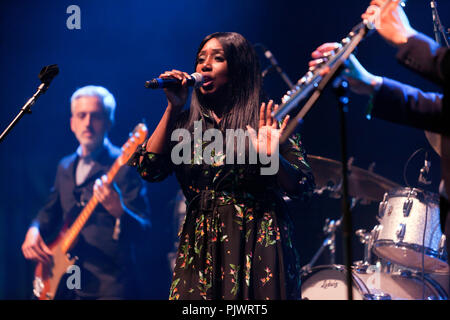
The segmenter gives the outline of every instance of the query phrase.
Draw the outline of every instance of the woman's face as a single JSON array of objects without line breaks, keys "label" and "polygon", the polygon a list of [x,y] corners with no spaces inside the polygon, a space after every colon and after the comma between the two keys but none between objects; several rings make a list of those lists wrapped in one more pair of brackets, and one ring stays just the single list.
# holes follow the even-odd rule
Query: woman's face
[{"label": "woman's face", "polygon": [[228,83],[228,67],[223,48],[219,41],[215,37],[207,41],[197,56],[197,62],[196,71],[202,74],[204,80],[203,84],[200,88],[200,92],[204,95],[211,95],[218,92],[221,89]]}]

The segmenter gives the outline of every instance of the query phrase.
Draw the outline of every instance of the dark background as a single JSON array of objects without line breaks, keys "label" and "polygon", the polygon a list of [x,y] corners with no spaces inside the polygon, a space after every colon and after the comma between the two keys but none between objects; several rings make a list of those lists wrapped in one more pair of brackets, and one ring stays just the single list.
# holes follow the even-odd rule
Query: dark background
[{"label": "dark background", "polygon": [[[21,245],[30,221],[44,202],[55,177],[55,168],[60,158],[74,151],[77,145],[69,126],[70,108],[69,98],[77,88],[90,84],[106,86],[117,99],[116,122],[109,136],[115,145],[122,145],[135,125],[145,117],[150,130],[154,129],[165,108],[165,98],[162,91],[149,91],[144,88],[145,81],[173,68],[192,72],[197,46],[205,35],[218,31],[237,31],[254,43],[262,43],[270,49],[291,79],[295,81],[305,73],[311,52],[323,42],[340,41],[360,19],[369,2],[360,0],[283,1],[251,0],[208,1],[204,0],[182,1],[45,1],[0,2],[0,64],[1,76],[0,131],[4,130],[39,85],[38,74],[43,65],[58,64],[61,70],[48,90],[32,108],[33,114],[25,116],[0,145],[0,299],[26,299],[30,297],[33,265],[25,260],[21,253]],[[403,171],[407,159],[419,148],[430,148],[422,131],[392,124],[376,119],[368,121],[364,116],[367,97],[350,95],[350,111],[347,116],[349,156],[355,156],[354,165],[365,169],[376,161],[375,172],[392,181],[404,186]],[[143,265],[145,273],[142,277],[148,299],[167,299],[170,275],[166,256],[173,246],[173,229],[172,206],[178,186],[173,176],[162,183],[148,185],[153,227],[146,249],[147,260]],[[328,88],[305,120],[302,130],[304,144],[309,154],[340,160],[339,124],[335,96]],[[316,194],[308,205],[293,205],[297,244],[303,265],[309,261],[323,240],[322,227],[326,218],[338,218],[340,214],[340,200]],[[357,56],[369,72],[393,78],[432,91],[438,88],[397,64],[394,56],[396,51],[375,34],[359,45]],[[433,30],[429,0],[410,0],[406,9],[412,26],[433,38]],[[376,224],[377,202],[370,205],[358,205],[353,212],[354,229],[370,229]],[[277,73],[269,73],[265,80],[265,89],[269,98],[278,102],[288,88]],[[70,16],[65,9],[74,3],[81,8],[81,30],[69,30],[65,23]],[[410,185],[416,185],[418,172],[423,163],[423,153],[419,153],[408,166],[407,175]],[[437,192],[440,173],[439,157],[431,150],[433,183],[429,191]],[[441,0],[438,7],[443,24],[450,27],[450,3]],[[354,260],[362,260],[362,246],[354,239]],[[342,263],[342,240],[337,238],[337,263]],[[263,69],[269,64],[258,47]],[[317,263],[329,264],[324,255]]]}]

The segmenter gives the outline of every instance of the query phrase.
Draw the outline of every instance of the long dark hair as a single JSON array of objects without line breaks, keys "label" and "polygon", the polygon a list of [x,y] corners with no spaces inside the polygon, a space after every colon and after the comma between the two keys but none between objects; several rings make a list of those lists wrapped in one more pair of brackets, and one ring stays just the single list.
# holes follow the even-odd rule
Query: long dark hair
[{"label": "long dark hair", "polygon": [[[227,107],[220,122],[221,129],[246,129],[246,125],[250,125],[257,130],[259,115],[259,108],[261,100],[261,74],[258,58],[251,43],[240,34],[233,32],[216,32],[205,37],[200,44],[196,56],[195,68],[197,65],[197,56],[204,46],[209,40],[216,38],[222,45],[227,62],[229,83],[229,93],[224,102]],[[181,127],[192,129],[194,121],[200,120],[207,111],[208,106],[204,105],[201,93],[199,89],[195,89],[192,95],[189,113]]]}]

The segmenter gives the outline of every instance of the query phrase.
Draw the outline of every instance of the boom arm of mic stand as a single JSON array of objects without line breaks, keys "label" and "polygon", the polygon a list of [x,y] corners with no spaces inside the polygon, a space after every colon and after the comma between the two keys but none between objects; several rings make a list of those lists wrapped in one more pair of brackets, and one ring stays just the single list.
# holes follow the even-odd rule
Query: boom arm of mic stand
[{"label": "boom arm of mic stand", "polygon": [[0,136],[0,142],[2,142],[6,137],[12,129],[19,121],[23,116],[26,113],[31,113],[31,106],[35,103],[37,99],[41,94],[45,92],[48,87],[49,84],[43,82],[38,88],[34,95],[30,98],[20,110],[16,117],[13,120],[3,132]]}]

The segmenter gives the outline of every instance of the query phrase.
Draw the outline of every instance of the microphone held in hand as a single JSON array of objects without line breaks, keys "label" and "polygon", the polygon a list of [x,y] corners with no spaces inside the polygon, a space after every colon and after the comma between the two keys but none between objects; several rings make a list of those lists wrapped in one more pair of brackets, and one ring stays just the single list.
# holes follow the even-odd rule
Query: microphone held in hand
[{"label": "microphone held in hand", "polygon": [[[182,81],[178,79],[172,79],[155,78],[149,81],[146,81],[145,86],[146,88],[153,89],[173,88],[177,88],[181,87],[181,83]],[[187,79],[187,85],[190,86],[198,87],[202,85],[204,80],[203,81],[203,76],[199,73],[192,73],[190,79]]]}]

